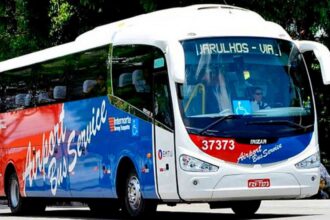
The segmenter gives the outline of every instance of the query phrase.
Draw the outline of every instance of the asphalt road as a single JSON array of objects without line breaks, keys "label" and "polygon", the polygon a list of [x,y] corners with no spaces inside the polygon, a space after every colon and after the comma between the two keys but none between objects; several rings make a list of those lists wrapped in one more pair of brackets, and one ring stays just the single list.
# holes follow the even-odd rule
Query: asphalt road
[{"label": "asphalt road", "polygon": [[[268,219],[275,220],[273,219],[302,220],[330,220],[330,200],[284,200],[282,201],[263,201],[260,208],[257,213],[252,219]],[[150,219],[164,220],[173,219],[205,219],[209,220],[232,219],[238,219],[230,209],[215,209],[211,210],[207,204],[191,204],[189,205],[181,204],[174,207],[169,207],[165,205],[159,205],[157,215]],[[0,220],[15,219],[36,219],[40,220],[45,219],[49,219],[53,220],[60,219],[124,219],[120,216],[99,216],[90,212],[88,208],[84,207],[47,207],[46,212],[38,216],[21,217],[11,216],[10,211],[6,206],[0,206]]]}]

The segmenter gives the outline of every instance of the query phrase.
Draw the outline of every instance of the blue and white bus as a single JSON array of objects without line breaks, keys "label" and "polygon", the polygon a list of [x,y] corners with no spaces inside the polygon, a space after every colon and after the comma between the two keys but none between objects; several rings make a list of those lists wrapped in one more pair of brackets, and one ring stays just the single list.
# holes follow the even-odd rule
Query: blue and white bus
[{"label": "blue and white bus", "polygon": [[136,217],[156,210],[157,205],[162,203],[169,204],[201,202],[209,203],[211,208],[231,207],[237,215],[252,215],[258,210],[261,200],[306,198],[317,193],[320,179],[319,172],[320,159],[318,141],[316,108],[309,76],[302,53],[313,50],[320,63],[324,84],[330,84],[330,54],[328,49],[320,43],[292,40],[283,28],[276,24],[265,20],[255,12],[227,5],[195,5],[187,7],[168,9],[138,16],[99,27],[83,34],[72,42],[1,62],[0,67],[0,197],[6,197],[13,214],[20,214],[43,211],[49,202],[59,200],[83,201],[94,211],[112,212],[120,210],[130,216]]}]

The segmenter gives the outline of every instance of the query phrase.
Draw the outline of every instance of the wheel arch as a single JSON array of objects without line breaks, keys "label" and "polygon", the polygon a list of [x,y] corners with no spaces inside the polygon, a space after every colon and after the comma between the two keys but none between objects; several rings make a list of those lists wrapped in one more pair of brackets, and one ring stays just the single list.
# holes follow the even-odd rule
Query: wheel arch
[{"label": "wheel arch", "polygon": [[115,183],[116,191],[118,198],[122,198],[123,196],[125,183],[127,176],[132,169],[136,170],[137,172],[136,167],[132,159],[127,156],[123,156],[125,157],[121,158],[117,168],[116,175],[116,179]]}]

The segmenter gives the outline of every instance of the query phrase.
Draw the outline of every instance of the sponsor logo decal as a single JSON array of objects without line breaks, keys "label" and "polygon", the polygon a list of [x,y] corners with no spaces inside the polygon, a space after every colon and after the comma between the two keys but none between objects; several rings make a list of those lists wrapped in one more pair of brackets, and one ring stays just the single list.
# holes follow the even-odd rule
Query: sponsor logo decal
[{"label": "sponsor logo decal", "polygon": [[109,117],[108,122],[109,120],[110,130],[112,132],[117,132],[126,131],[131,129],[132,118],[128,116],[126,117],[121,117],[123,118],[118,117],[118,118],[113,117]]},{"label": "sponsor logo decal", "polygon": [[132,136],[139,136],[139,123],[138,119],[133,119],[129,116],[125,117],[109,117],[108,120],[109,124],[110,132],[118,132],[131,131]]},{"label": "sponsor logo decal", "polygon": [[173,157],[173,151],[169,150],[164,150],[160,149],[159,151],[158,149],[158,159],[161,160],[164,158]]}]

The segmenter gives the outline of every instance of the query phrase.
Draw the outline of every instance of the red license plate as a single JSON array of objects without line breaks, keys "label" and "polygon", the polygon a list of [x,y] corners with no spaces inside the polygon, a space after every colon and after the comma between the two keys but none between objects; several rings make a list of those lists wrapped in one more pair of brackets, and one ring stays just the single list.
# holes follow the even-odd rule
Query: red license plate
[{"label": "red license plate", "polygon": [[266,178],[268,179],[249,179],[248,182],[248,188],[257,188],[270,187],[270,179]]}]

